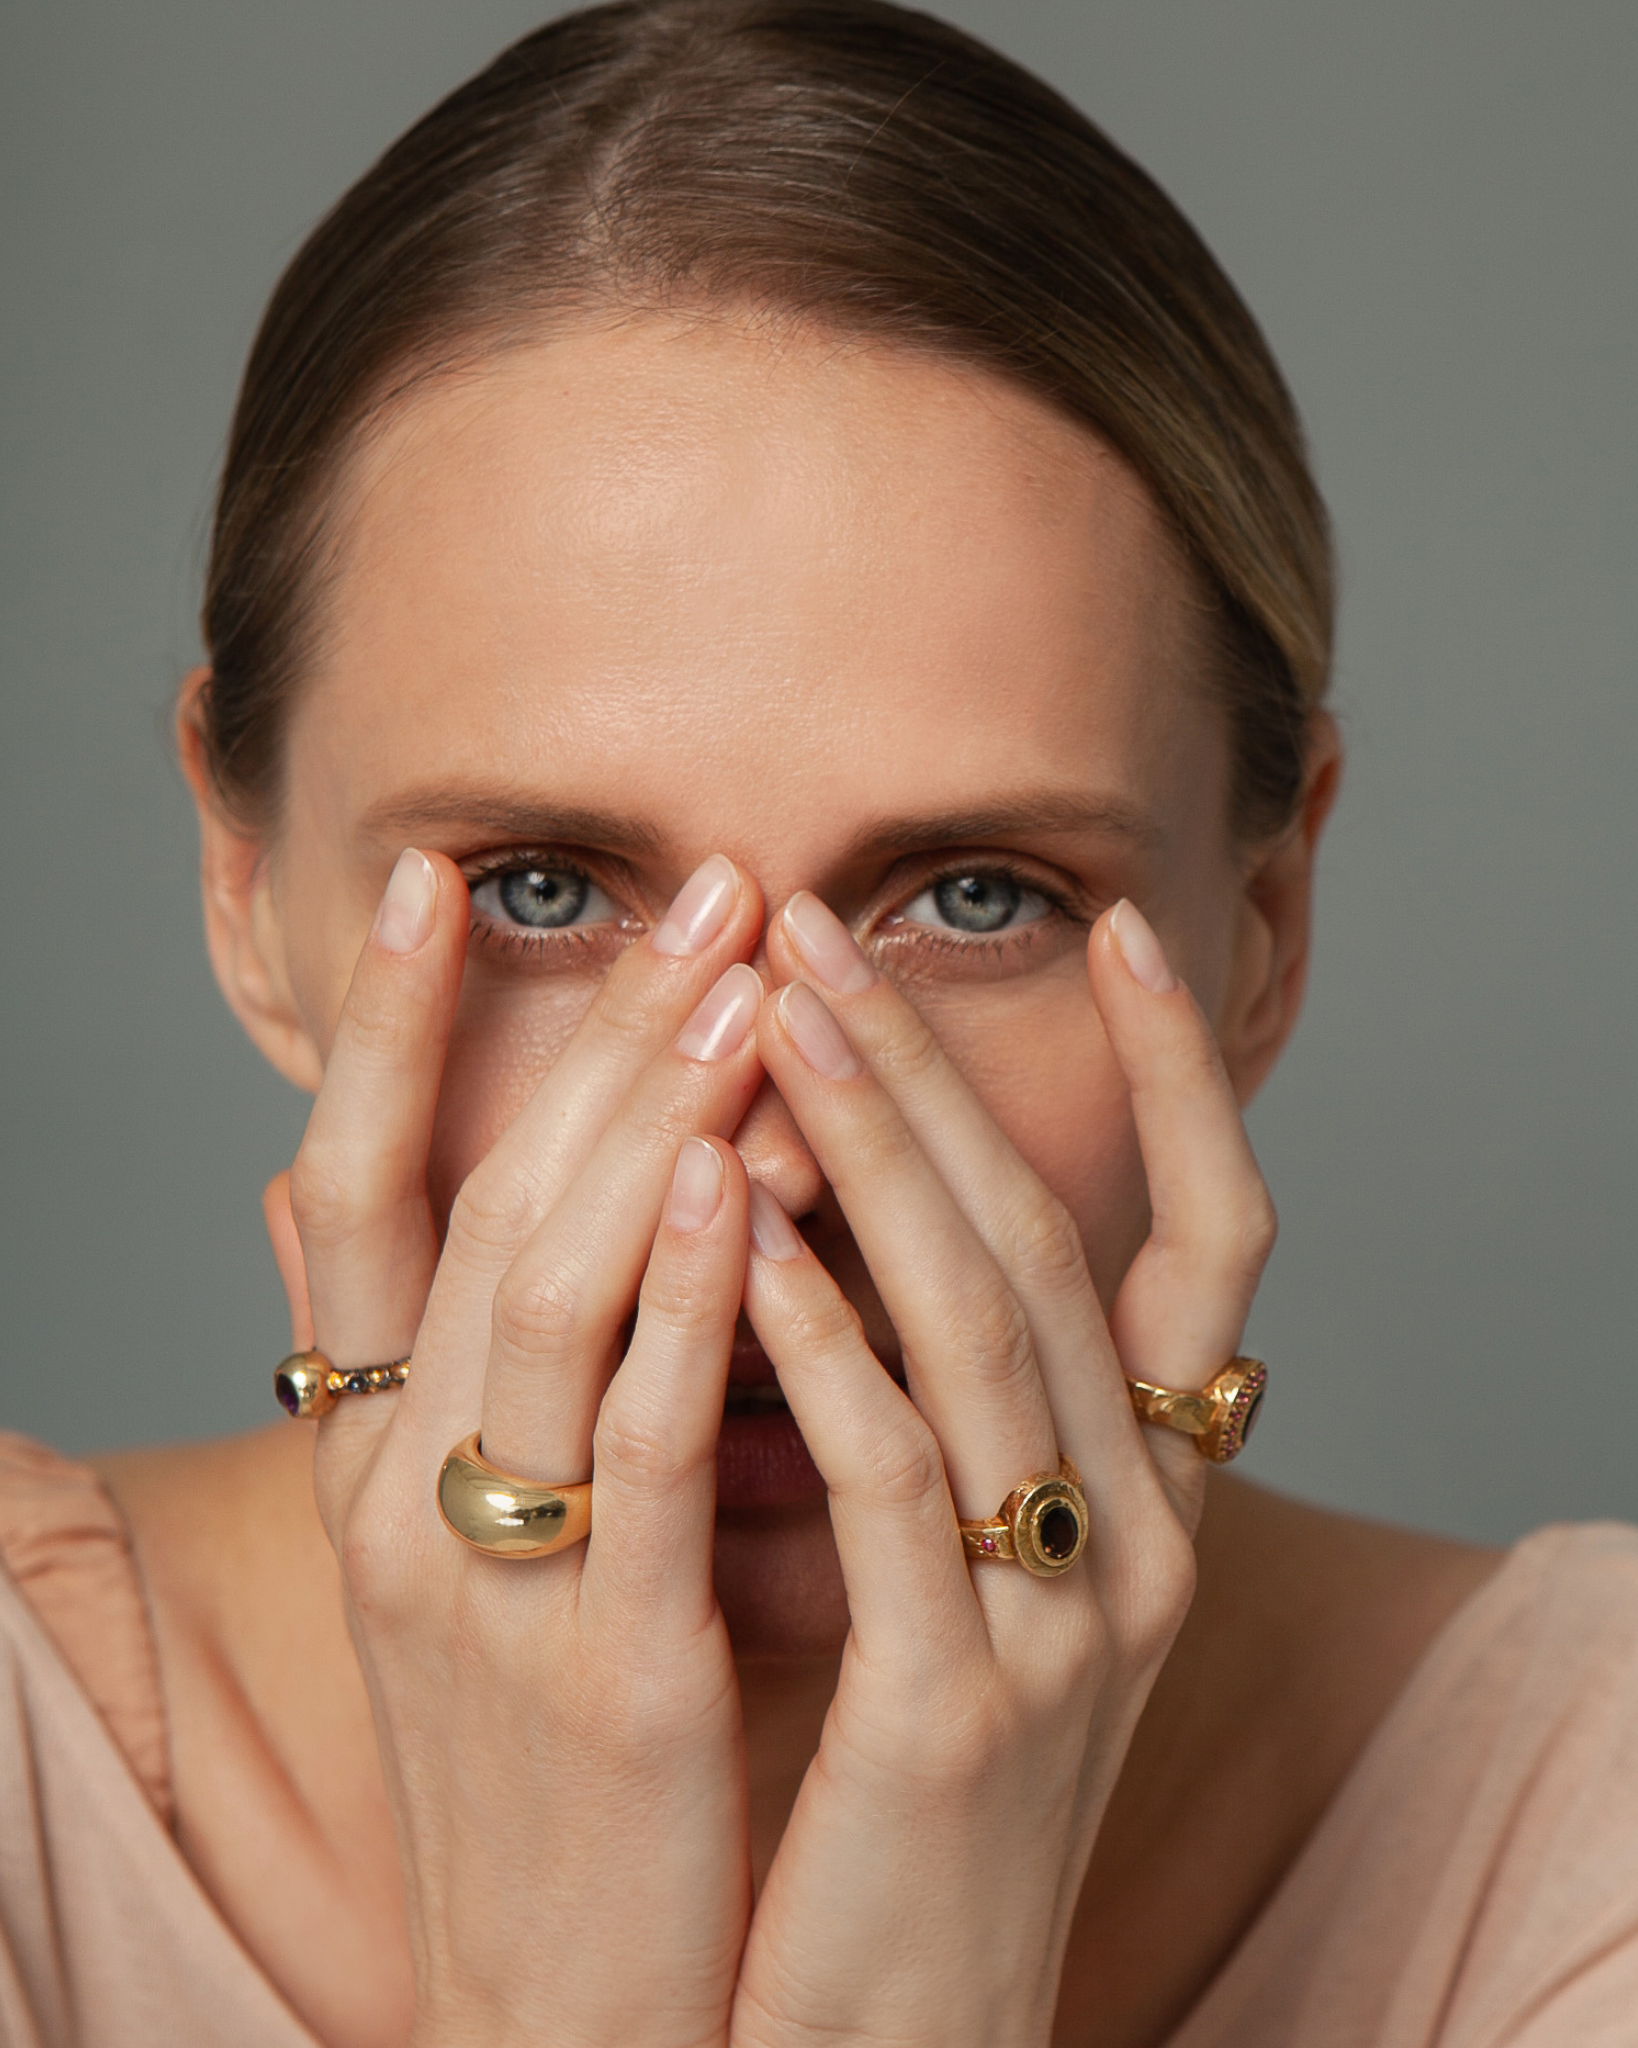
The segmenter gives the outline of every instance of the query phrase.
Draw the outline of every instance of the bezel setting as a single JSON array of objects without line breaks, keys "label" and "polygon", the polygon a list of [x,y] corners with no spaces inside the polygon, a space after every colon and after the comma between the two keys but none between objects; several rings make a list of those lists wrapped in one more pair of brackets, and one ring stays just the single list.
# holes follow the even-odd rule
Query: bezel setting
[{"label": "bezel setting", "polygon": [[[1010,1497],[1005,1515],[1011,1532],[1015,1557],[1033,1576],[1055,1577],[1071,1569],[1084,1552],[1089,1532],[1089,1516],[1080,1487],[1064,1475],[1051,1475],[1032,1480]],[[1073,1524],[1073,1539],[1066,1547],[1061,1532],[1065,1514]]]}]

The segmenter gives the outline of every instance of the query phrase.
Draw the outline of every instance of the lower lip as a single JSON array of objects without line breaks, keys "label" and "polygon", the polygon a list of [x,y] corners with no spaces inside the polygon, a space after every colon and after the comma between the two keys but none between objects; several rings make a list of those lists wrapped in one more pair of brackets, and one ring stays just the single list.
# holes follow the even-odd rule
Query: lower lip
[{"label": "lower lip", "polygon": [[717,1505],[721,1509],[783,1506],[824,1495],[825,1487],[793,1417],[786,1410],[768,1413],[724,1416],[717,1446]]}]

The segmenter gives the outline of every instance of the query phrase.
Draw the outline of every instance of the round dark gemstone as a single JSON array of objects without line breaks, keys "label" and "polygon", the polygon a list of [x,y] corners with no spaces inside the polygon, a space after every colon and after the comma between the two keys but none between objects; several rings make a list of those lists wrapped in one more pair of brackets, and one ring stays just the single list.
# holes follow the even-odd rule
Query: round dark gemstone
[{"label": "round dark gemstone", "polygon": [[1074,1511],[1063,1502],[1055,1502],[1042,1513],[1037,1524],[1037,1542],[1042,1555],[1056,1562],[1073,1556],[1080,1535],[1080,1525]]},{"label": "round dark gemstone", "polygon": [[356,1394],[369,1391],[370,1385],[370,1380],[367,1372],[356,1372],[348,1375],[345,1385],[347,1392]]},{"label": "round dark gemstone", "polygon": [[1252,1396],[1241,1417],[1239,1434],[1242,1445],[1248,1441],[1258,1418],[1264,1395],[1265,1389],[1260,1386]]},{"label": "round dark gemstone", "polygon": [[275,1373],[275,1391],[277,1399],[292,1417],[299,1415],[301,1403],[300,1395],[289,1374],[283,1371]]}]

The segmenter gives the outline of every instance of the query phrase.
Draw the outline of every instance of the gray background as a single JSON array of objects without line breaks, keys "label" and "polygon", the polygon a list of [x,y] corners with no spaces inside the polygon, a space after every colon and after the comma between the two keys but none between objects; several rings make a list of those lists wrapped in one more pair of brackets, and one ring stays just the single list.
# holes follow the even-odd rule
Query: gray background
[{"label": "gray background", "polygon": [[[1632,1411],[1638,1164],[1634,770],[1638,768],[1635,355],[1638,351],[1638,8],[1629,0],[1368,0],[968,0],[948,11],[1054,79],[1153,170],[1200,225],[1264,322],[1302,402],[1340,534],[1345,593],[1338,695],[1351,746],[1350,780],[1324,863],[1317,965],[1306,1026],[1253,1120],[1285,1229],[1251,1332],[1280,1373],[1251,1469],[1314,1497],[1494,1540],[1554,1516],[1638,1515]],[[524,0],[143,0],[5,0],[0,84],[3,318],[3,1135],[1,1420],[73,1448],[229,1430],[264,1420],[285,1318],[258,1222],[259,1184],[296,1146],[304,1108],[242,1045],[210,982],[197,929],[191,815],[163,735],[167,697],[189,660],[209,489],[241,360],[272,279],[318,212],[415,113],[541,15]]]}]

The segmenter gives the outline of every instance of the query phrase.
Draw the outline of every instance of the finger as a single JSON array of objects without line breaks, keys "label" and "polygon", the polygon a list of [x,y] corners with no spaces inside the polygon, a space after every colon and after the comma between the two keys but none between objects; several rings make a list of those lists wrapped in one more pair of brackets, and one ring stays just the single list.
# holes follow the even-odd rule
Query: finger
[{"label": "finger", "polygon": [[1274,1240],[1276,1217],[1212,1032],[1191,994],[1172,974],[1158,940],[1135,906],[1123,900],[1094,927],[1088,958],[1093,996],[1128,1084],[1150,1193],[1152,1227],[1117,1296],[1110,1323],[1127,1375],[1186,1390],[1202,1386],[1236,1353],[1254,1294]]},{"label": "finger", "polygon": [[517,1253],[588,1158],[629,1091],[732,961],[751,952],[760,931],[763,904],[756,884],[722,856],[714,854],[689,877],[654,932],[625,951],[609,971],[580,1024],[523,1110],[464,1184],[451,1211],[443,1256],[428,1313],[440,1356],[436,1405],[424,1380],[412,1411],[418,1428],[424,1404],[428,1430],[441,1431],[452,1414],[470,1414],[480,1395],[495,1287]]},{"label": "finger", "polygon": [[689,1137],[678,1147],[666,1199],[642,1286],[632,1343],[601,1404],[594,1440],[595,1510],[581,1584],[582,1612],[617,1616],[617,1625],[694,1633],[714,1614],[713,1553],[717,1442],[745,1274],[747,1189],[743,1167],[732,1147],[719,1139]]},{"label": "finger", "polygon": [[291,1327],[291,1351],[308,1351],[314,1342],[311,1308],[300,1241],[290,1206],[288,1168],[273,1176],[264,1188],[262,1203],[264,1220],[279,1275],[286,1294]]},{"label": "finger", "polygon": [[730,968],[707,994],[670,1047],[655,1060],[618,1109],[590,1157],[505,1273],[494,1295],[488,1368],[482,1392],[482,1435],[486,1454],[504,1469],[544,1480],[573,1481],[590,1476],[593,1427],[651,1251],[680,1142],[694,1133],[725,1135],[739,1124],[761,1080],[754,1030],[765,989],[754,970],[741,962]]},{"label": "finger", "polygon": [[745,1283],[745,1308],[828,1491],[832,1525],[846,1588],[851,1631],[861,1651],[877,1663],[902,1658],[918,1663],[976,1649],[984,1631],[961,1541],[939,1441],[926,1420],[869,1349],[856,1313],[770,1192],[753,1184],[750,1193],[751,1252]]},{"label": "finger", "polygon": [[857,1053],[834,1014],[806,982],[793,982],[765,1007],[758,1034],[764,1065],[789,1106],[836,1195],[902,1343],[910,1394],[937,1437],[961,1515],[981,1516],[1026,1476],[1057,1468],[1058,1444],[1026,1316],[1004,1276],[890,1096]]},{"label": "finger", "polygon": [[1026,1315],[1034,1341],[1037,1364],[1063,1447],[1085,1468],[1095,1446],[1124,1445],[1130,1470],[1138,1470],[1136,1434],[1124,1422],[1128,1401],[1073,1217],[1020,1155],[945,1052],[919,1011],[875,969],[841,921],[816,897],[804,891],[791,899],[770,928],[769,957],[777,974],[819,981],[859,1052],[897,1106],[926,1155],[1004,1275]]},{"label": "finger", "polygon": [[396,864],[353,974],[309,1123],[290,1173],[289,1196],[308,1287],[316,1342],[339,1364],[372,1364],[407,1355],[414,1341],[436,1261],[436,1237],[426,1191],[426,1165],[443,1060],[461,977],[467,931],[467,895],[460,873],[448,860],[406,849]]}]

